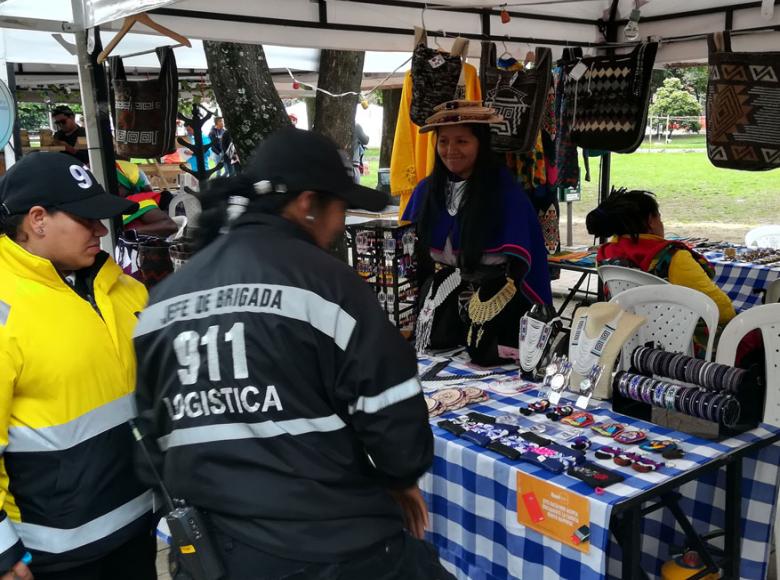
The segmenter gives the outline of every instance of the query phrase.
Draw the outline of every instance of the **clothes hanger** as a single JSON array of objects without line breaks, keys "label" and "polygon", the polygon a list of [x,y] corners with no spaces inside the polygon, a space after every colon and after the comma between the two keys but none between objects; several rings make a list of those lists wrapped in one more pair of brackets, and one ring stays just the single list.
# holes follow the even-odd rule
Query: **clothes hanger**
[{"label": "clothes hanger", "polygon": [[192,46],[190,41],[185,37],[153,21],[149,15],[145,13],[141,13],[132,16],[126,17],[120,30],[98,56],[97,59],[98,64],[103,63],[114,49],[124,37],[137,22],[143,24],[152,29],[174,40],[178,43],[188,47]]},{"label": "clothes hanger", "polygon": [[513,56],[508,49],[505,40],[502,40],[503,53],[498,57],[499,59],[512,58],[513,58]]}]

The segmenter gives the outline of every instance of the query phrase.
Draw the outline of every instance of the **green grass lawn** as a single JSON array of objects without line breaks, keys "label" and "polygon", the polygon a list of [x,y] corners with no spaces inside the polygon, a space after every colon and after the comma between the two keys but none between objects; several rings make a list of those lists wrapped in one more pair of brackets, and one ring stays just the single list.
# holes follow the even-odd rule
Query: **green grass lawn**
[{"label": "green grass lawn", "polygon": [[367,149],[364,155],[364,162],[368,161],[369,170],[367,175],[361,175],[361,185],[369,187],[377,187],[377,171],[379,167],[379,148],[367,148]]},{"label": "green grass lawn", "polygon": [[[622,186],[631,189],[644,189],[656,193],[665,220],[683,223],[720,222],[727,224],[745,224],[780,223],[780,171],[752,172],[721,169],[711,165],[705,153],[646,153],[648,154],[612,155],[612,184],[617,187]],[[584,217],[596,204],[599,169],[597,157],[591,164],[592,182],[583,184],[583,200],[575,204],[575,217]]]},{"label": "green grass lawn", "polygon": [[641,146],[642,149],[706,149],[706,134],[686,134],[684,135],[673,135],[669,143],[665,143],[663,137],[657,140],[654,136],[652,143],[645,139]]}]

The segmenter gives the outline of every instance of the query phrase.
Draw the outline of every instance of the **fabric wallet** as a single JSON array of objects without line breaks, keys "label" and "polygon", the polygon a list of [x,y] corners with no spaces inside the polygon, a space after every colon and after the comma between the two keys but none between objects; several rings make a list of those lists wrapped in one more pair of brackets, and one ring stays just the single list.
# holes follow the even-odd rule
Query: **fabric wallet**
[{"label": "fabric wallet", "polygon": [[780,167],[780,126],[777,121],[780,117],[780,52],[732,52],[730,35],[727,31],[708,36],[709,56],[709,77],[707,95],[707,144],[708,156],[712,164],[718,167],[745,170],[768,170]]},{"label": "fabric wallet", "polygon": [[483,423],[470,424],[460,435],[461,438],[472,442],[483,447],[487,447],[492,442],[513,434],[518,430],[517,426],[498,423],[487,424]]},{"label": "fabric wallet", "polygon": [[567,471],[567,474],[581,480],[593,488],[599,487],[604,488],[610,485],[624,481],[625,478],[619,473],[604,468],[596,464],[589,462],[582,463],[584,464],[570,466]]},{"label": "fabric wallet", "polygon": [[585,453],[581,451],[575,450],[555,444],[552,444],[544,447],[532,445],[529,449],[520,456],[520,459],[533,463],[545,469],[554,473],[562,473],[569,467],[584,462],[585,458]]},{"label": "fabric wallet", "polygon": [[[574,144],[584,149],[594,149],[624,153],[630,153],[636,150],[644,139],[650,95],[649,91],[653,67],[658,46],[655,41],[639,44],[631,53],[619,55],[587,57],[580,60],[588,68],[581,77],[575,81],[566,110],[571,119],[571,138]],[[568,78],[567,85],[573,82]]]}]

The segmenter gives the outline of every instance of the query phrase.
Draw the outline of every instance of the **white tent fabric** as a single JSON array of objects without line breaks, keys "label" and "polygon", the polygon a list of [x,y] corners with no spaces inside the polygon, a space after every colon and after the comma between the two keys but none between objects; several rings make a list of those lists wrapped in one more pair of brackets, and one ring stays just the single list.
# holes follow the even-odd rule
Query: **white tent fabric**
[{"label": "white tent fabric", "polygon": [[[490,9],[489,31],[495,40],[508,36],[526,41],[508,43],[510,51],[523,53],[532,45],[554,40],[556,52],[567,43],[598,43],[603,40],[596,24],[611,4],[610,0],[511,0],[508,7],[513,16],[508,24],[501,23],[497,8],[504,3],[494,0],[441,0],[426,3],[422,0],[326,0],[322,2],[307,0],[266,0],[255,2],[240,0],[177,0],[146,0],[134,3],[139,11],[148,3],[166,5],[151,12],[157,21],[193,39],[229,40],[306,48],[332,48],[380,51],[410,51],[412,28],[424,22],[429,31],[445,31],[450,38],[458,33],[469,34],[475,41],[484,35],[481,9]],[[735,31],[780,24],[780,8],[768,19],[754,0],[651,0],[642,6],[641,36],[670,37],[708,33],[724,29],[730,16]],[[62,31],[62,22],[73,21],[69,0],[7,0],[0,4],[0,26],[25,26],[24,22],[15,25],[12,18],[35,18],[38,29]],[[699,40],[662,44],[657,63],[701,61],[706,58],[706,42]],[[780,50],[780,32],[736,37],[735,50]],[[88,8],[94,3],[104,9],[112,3],[121,9],[133,4],[125,0],[81,0]],[[619,0],[619,16],[625,20],[634,4],[634,0]],[[471,42],[470,55],[478,56],[478,42]],[[766,8],[774,8],[775,0],[765,0]],[[105,27],[118,28],[122,22],[115,21]],[[445,49],[452,42],[445,38],[440,43]]]}]

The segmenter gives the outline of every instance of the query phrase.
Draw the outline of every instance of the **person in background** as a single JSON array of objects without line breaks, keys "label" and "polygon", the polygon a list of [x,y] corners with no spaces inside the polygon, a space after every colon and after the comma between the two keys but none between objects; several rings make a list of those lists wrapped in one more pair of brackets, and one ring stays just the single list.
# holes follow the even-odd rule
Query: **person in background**
[{"label": "person in background", "polygon": [[174,234],[179,230],[175,221],[160,209],[161,193],[154,191],[147,177],[136,164],[122,160],[117,160],[116,164],[119,189],[119,195],[138,205],[138,209],[130,214],[123,215],[123,225],[125,229],[131,229],[140,234],[166,238]]},{"label": "person in background", "polygon": [[78,145],[78,138],[86,138],[86,130],[75,122],[75,115],[71,108],[65,105],[59,105],[54,108],[51,113],[54,125],[57,129],[53,137],[57,141],[64,143],[66,153],[75,157],[85,165],[89,165],[89,158],[88,151],[84,145]]},{"label": "person in background", "polygon": [[354,175],[354,181],[359,184],[362,173],[363,165],[363,159],[365,151],[370,139],[362,127],[359,123],[355,123],[355,126],[353,134],[352,163]]},{"label": "person in background", "polygon": [[[210,141],[212,145],[210,152],[210,156],[215,166],[224,159],[224,152],[222,148],[222,137],[225,132],[224,121],[222,117],[214,117],[214,124],[208,135]],[[223,165],[223,169],[220,170],[219,174],[225,174],[225,169]]]},{"label": "person in background", "polygon": [[667,280],[671,283],[691,288],[709,296],[718,306],[720,323],[724,324],[737,315],[729,297],[713,282],[714,270],[707,260],[681,242],[666,239],[658,203],[653,193],[639,190],[627,190],[622,188],[612,191],[609,197],[586,216],[586,226],[589,233],[595,236],[610,239],[600,246],[597,255],[597,265],[616,265],[638,269]]},{"label": "person in background", "polygon": [[241,170],[240,162],[235,145],[232,140],[229,130],[226,129],[224,133],[223,133],[221,146],[224,153],[224,161],[227,176],[235,176]]},{"label": "person in background", "polygon": [[[170,493],[207,512],[207,526],[230,579],[298,579],[452,580],[439,562],[433,547],[422,539],[428,512],[416,482],[432,463],[433,443],[413,350],[388,320],[372,291],[349,266],[328,253],[333,241],[343,234],[347,206],[377,211],[386,206],[386,194],[352,183],[336,144],[321,135],[288,127],[264,140],[239,177],[215,180],[204,193],[198,231],[200,248],[184,269],[160,284],[149,307],[141,314],[134,338],[139,362],[137,402],[141,428],[148,441],[162,444],[153,451]],[[145,460],[139,456],[139,470],[152,482]]]},{"label": "person in background", "polygon": [[78,160],[61,153],[43,152],[21,158],[0,180],[0,579],[30,579],[22,564],[13,565],[27,551],[33,556],[30,566],[36,580],[155,580],[156,539],[153,533],[152,494],[135,476],[132,459],[135,444],[127,421],[133,418],[136,361],[131,338],[138,314],[148,300],[142,284],[124,275],[116,263],[100,247],[100,238],[108,233],[100,220],[135,211],[134,202],[106,193],[94,177]]},{"label": "person in background", "polygon": [[[198,171],[197,156],[192,153],[188,148],[184,148],[184,150],[189,157],[187,162],[193,171]],[[186,125],[187,140],[194,145],[195,143],[195,133],[193,127],[189,125]],[[204,149],[211,141],[210,137],[206,135],[201,135]],[[209,168],[209,156],[207,153],[204,157],[205,170]]]}]

